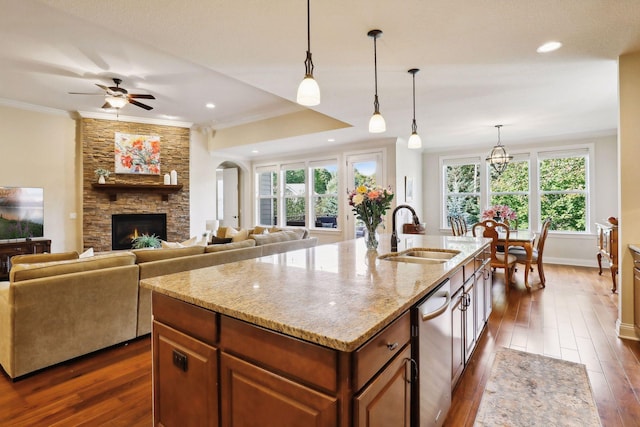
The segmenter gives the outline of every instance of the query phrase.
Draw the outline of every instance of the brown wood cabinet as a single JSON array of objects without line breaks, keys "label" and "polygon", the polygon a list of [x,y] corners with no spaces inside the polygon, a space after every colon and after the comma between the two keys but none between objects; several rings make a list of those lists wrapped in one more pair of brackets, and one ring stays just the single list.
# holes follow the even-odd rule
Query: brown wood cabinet
[{"label": "brown wood cabinet", "polygon": [[153,317],[153,350],[154,424],[165,427],[199,425],[218,426],[281,426],[285,425],[344,426],[408,426],[410,422],[412,367],[416,365],[411,359],[411,325],[408,311],[353,352],[342,352],[294,338],[198,307],[164,295],[152,292]]},{"label": "brown wood cabinet", "polygon": [[596,223],[597,231],[598,246],[597,259],[599,267],[599,274],[602,274],[602,258],[604,255],[609,263],[612,279],[612,292],[616,292],[617,288],[616,276],[618,269],[618,225],[607,221],[607,222]]},{"label": "brown wood cabinet", "polygon": [[0,280],[8,280],[11,267],[11,257],[16,255],[29,254],[43,253],[51,251],[51,240],[43,239],[33,239],[31,240],[12,241],[0,243]]},{"label": "brown wood cabinet", "polygon": [[354,398],[354,426],[363,427],[383,427],[394,426],[401,427],[410,425],[411,395],[411,378],[412,372],[411,363],[411,346],[407,345],[380,374]]}]

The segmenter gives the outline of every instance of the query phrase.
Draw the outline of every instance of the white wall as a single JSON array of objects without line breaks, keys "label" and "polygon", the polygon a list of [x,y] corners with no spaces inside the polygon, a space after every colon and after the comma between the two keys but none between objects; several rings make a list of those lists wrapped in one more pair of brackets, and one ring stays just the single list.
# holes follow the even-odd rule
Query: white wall
[{"label": "white wall", "polygon": [[70,214],[75,213],[80,215],[81,211],[80,199],[77,195],[79,190],[77,182],[75,127],[75,121],[67,115],[44,110],[40,112],[0,105],[0,151],[3,157],[0,173],[0,186],[39,187],[44,188],[44,236],[52,240],[52,252],[59,252],[73,250],[82,250],[79,219],[71,219]]},{"label": "white wall", "polygon": [[217,164],[214,158],[210,154],[208,150],[208,141],[205,131],[196,130],[192,129],[190,133],[190,236],[196,236],[200,237],[206,230],[206,220],[215,219],[216,215],[216,168]]},{"label": "white wall", "polygon": [[[421,150],[407,149],[407,141],[399,137],[396,143],[396,192],[397,198],[396,202],[398,205],[403,204],[407,204],[413,207],[421,221],[425,222],[423,212],[423,183],[422,174],[423,168]],[[407,202],[405,191],[405,185],[406,179],[413,179],[413,199]],[[407,210],[397,212],[398,217],[397,220],[398,224],[413,221]]]},{"label": "white wall", "polygon": [[[591,166],[594,177],[594,187],[591,192],[592,199],[590,204],[592,208],[591,226],[592,232],[585,235],[575,235],[550,232],[545,247],[544,262],[585,266],[597,266],[596,253],[596,239],[594,223],[610,216],[618,216],[617,178],[618,168],[616,163],[617,155],[617,141],[616,136],[609,136],[600,138],[573,140],[561,140],[539,144],[523,144],[515,146],[508,146],[509,151],[513,154],[533,149],[539,149],[547,147],[570,146],[585,144],[594,144],[594,162]],[[423,157],[424,210],[428,234],[450,234],[450,229],[440,229],[441,220],[440,201],[440,167],[439,160],[441,156],[457,155],[486,157],[491,147],[487,146],[484,151],[454,151],[426,153]]]}]

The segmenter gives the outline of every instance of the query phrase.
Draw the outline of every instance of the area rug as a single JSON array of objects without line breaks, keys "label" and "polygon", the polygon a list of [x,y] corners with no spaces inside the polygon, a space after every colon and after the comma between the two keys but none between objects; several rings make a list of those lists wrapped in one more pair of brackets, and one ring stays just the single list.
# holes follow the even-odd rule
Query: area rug
[{"label": "area rug", "polygon": [[497,352],[475,421],[474,426],[574,426],[578,427],[593,426],[601,426],[599,417],[592,393],[585,366],[580,364],[514,350],[503,348]]}]

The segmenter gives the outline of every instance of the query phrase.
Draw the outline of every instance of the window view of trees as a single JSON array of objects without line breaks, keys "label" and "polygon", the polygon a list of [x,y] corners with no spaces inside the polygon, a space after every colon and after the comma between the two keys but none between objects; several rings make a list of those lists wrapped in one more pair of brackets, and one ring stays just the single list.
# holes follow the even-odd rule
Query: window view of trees
[{"label": "window view of trees", "polygon": [[285,186],[284,190],[285,202],[285,215],[286,225],[295,226],[306,226],[305,218],[306,208],[305,185],[306,181],[305,177],[306,169],[292,169],[284,171],[285,178],[284,181]]},{"label": "window view of trees", "polygon": [[[586,232],[588,228],[588,164],[589,156],[587,148],[574,151],[560,151],[539,153],[533,152],[528,155],[522,155],[511,162],[502,174],[498,174],[486,165],[482,175],[480,171],[481,159],[448,159],[443,162],[444,185],[443,192],[443,202],[446,208],[443,226],[448,227],[447,216],[458,215],[463,217],[469,225],[480,220],[481,210],[492,205],[507,205],[517,212],[517,228],[522,229],[535,229],[546,218],[552,218],[551,230],[573,232]],[[537,165],[537,181],[540,185],[531,185],[531,164]],[[487,185],[487,200],[481,200],[481,187]],[[535,214],[537,224],[532,222],[532,209]]]},{"label": "window view of trees", "polygon": [[523,161],[513,161],[509,163],[502,174],[498,174],[493,168],[489,168],[490,174],[489,205],[507,205],[516,212],[517,216],[515,223],[510,225],[523,229],[529,229],[529,160]]},{"label": "window view of trees", "polygon": [[445,200],[448,216],[461,216],[469,225],[479,221],[480,213],[480,163],[470,163],[472,164],[452,165],[445,166]]},{"label": "window view of trees", "polygon": [[587,158],[585,154],[580,156],[542,159],[539,163],[540,189],[540,206],[541,218],[552,218],[552,229],[570,231],[586,231],[587,191]]},{"label": "window view of trees", "polygon": [[325,228],[337,228],[338,207],[339,203],[338,196],[338,182],[337,165],[329,165],[331,166],[318,167],[312,168],[313,188],[313,207],[315,226]]}]

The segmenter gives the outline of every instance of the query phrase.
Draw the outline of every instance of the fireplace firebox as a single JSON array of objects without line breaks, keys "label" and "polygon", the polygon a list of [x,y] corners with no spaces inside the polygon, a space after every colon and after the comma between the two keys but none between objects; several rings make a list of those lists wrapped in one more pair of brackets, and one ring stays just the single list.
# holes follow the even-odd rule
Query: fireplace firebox
[{"label": "fireplace firebox", "polygon": [[112,250],[125,249],[131,249],[132,245],[132,239],[142,234],[155,235],[163,240],[167,239],[166,214],[116,214],[112,215]]}]

